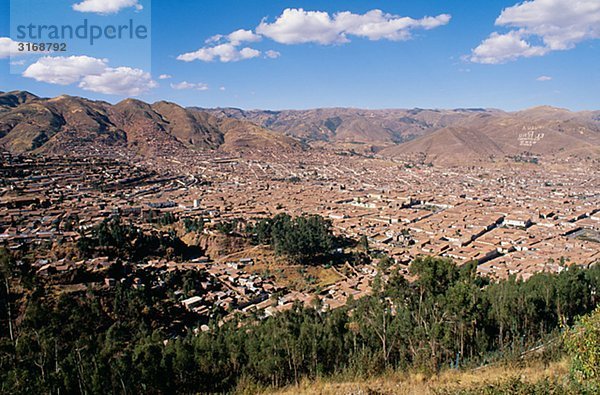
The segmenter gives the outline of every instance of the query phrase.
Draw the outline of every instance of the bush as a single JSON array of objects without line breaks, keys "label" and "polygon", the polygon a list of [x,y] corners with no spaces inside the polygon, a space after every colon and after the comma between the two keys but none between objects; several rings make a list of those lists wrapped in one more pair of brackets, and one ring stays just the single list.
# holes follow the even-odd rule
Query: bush
[{"label": "bush", "polygon": [[565,343],[567,351],[572,356],[572,370],[573,378],[579,383],[586,386],[593,386],[598,390],[600,383],[600,306],[591,314],[583,317],[566,336]]}]

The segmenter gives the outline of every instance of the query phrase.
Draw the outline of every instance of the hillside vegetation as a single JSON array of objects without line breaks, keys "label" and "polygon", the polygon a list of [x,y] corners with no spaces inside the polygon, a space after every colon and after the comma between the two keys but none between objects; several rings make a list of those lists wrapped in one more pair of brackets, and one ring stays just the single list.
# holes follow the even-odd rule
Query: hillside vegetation
[{"label": "hillside vegetation", "polygon": [[[558,274],[540,273],[525,282],[513,278],[492,285],[476,275],[474,265],[456,266],[452,261],[436,258],[419,258],[410,266],[415,282],[408,282],[402,275],[395,275],[385,284],[376,278],[373,294],[333,311],[324,311],[316,298],[311,306],[294,305],[292,309],[262,320],[252,315],[235,319],[219,325],[217,319],[211,322],[207,331],[174,336],[164,329],[170,322],[171,310],[180,307],[160,305],[160,293],[181,285],[182,278],[170,278],[161,291],[149,287],[137,289],[120,284],[111,289],[97,289],[57,294],[49,284],[31,273],[26,257],[18,263],[8,254],[2,251],[2,288],[0,292],[0,393],[152,393],[261,392],[291,385],[294,391],[307,380],[327,380],[338,377],[353,377],[352,382],[379,383],[397,375],[409,385],[419,377],[426,383],[453,376],[449,369],[470,370],[480,366],[519,360],[525,352],[537,347],[536,357],[545,365],[562,358],[562,329],[576,324],[578,316],[590,313],[599,302],[600,268],[581,269],[573,266]],[[568,351],[581,356],[574,365],[573,385],[587,386],[597,378],[597,351],[581,352],[597,345],[596,318],[583,321],[567,338]],[[401,372],[421,372],[422,376],[412,376]]]}]

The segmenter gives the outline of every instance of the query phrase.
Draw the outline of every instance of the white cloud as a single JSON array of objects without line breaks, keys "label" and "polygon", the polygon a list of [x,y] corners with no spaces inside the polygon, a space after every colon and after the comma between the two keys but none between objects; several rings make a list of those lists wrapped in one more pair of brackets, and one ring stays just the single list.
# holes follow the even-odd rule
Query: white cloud
[{"label": "white cloud", "polygon": [[261,40],[263,38],[261,36],[256,34],[250,30],[239,29],[227,35],[218,34],[210,37],[204,42],[207,44],[230,43],[234,45],[234,46],[238,46],[242,43],[247,42],[256,42]]},{"label": "white cloud", "polygon": [[[15,41],[8,37],[0,37],[0,59],[25,55],[33,53],[33,52],[27,50],[19,51],[19,42]],[[35,54],[40,54],[40,52],[35,52]],[[47,53],[46,51],[42,53]]]},{"label": "white cloud", "polygon": [[248,59],[260,56],[261,52],[257,50],[252,48],[247,47],[242,49],[238,52],[241,57],[242,58],[238,60],[247,59]]},{"label": "white cloud", "polygon": [[550,81],[553,79],[552,77],[544,75],[537,77],[536,80],[541,82]]},{"label": "white cloud", "polygon": [[12,53],[16,52],[16,47],[17,43],[11,39],[7,37],[0,37],[0,59],[2,59],[10,57]]},{"label": "white cloud", "polygon": [[[274,22],[270,23],[263,19],[255,31],[240,29],[226,35],[214,35],[205,41],[206,46],[195,51],[179,55],[177,59],[188,62],[198,60],[209,62],[217,59],[223,62],[230,62],[253,58],[260,56],[262,52],[249,47],[238,49],[241,44],[247,42],[256,42],[265,37],[282,44],[299,44],[303,43],[336,44],[349,42],[348,35],[377,40],[385,39],[394,41],[407,40],[411,38],[412,30],[417,29],[429,30],[449,23],[451,16],[446,14],[418,19],[397,16],[385,13],[380,10],[372,10],[364,14],[354,14],[350,12],[339,12],[331,16],[326,12],[287,8]],[[273,50],[265,51],[265,58],[276,58],[280,56],[279,52]]]},{"label": "white cloud", "polygon": [[84,56],[56,57],[47,56],[39,59],[28,67],[23,73],[24,77],[35,79],[37,81],[61,85],[67,85],[72,84],[80,80],[86,75],[102,73],[107,67],[107,60]]},{"label": "white cloud", "polygon": [[540,56],[547,53],[548,49],[542,46],[533,46],[522,38],[519,32],[513,31],[505,34],[493,33],[476,48],[472,52],[470,59],[473,62],[487,64],[496,64],[503,63],[514,60],[520,57],[525,57]]},{"label": "white cloud", "polygon": [[304,43],[333,44],[345,43],[349,41],[348,36],[352,35],[367,38],[371,40],[379,40],[383,39],[395,41],[411,39],[411,31],[415,29],[422,29],[429,30],[449,23],[451,16],[447,14],[442,14],[435,17],[425,17],[421,19],[415,19],[408,17],[401,17],[385,13],[380,10],[372,10],[364,14],[354,14],[350,12],[340,12],[330,16],[327,12],[317,11],[306,11],[302,9],[287,9],[272,23],[268,23],[264,19],[256,29],[257,33],[283,44],[299,44]]},{"label": "white cloud", "polygon": [[265,56],[268,58],[273,59],[275,59],[281,56],[280,52],[272,50],[269,50],[265,52]]},{"label": "white cloud", "polygon": [[504,10],[496,21],[496,25],[523,29],[524,33],[541,37],[546,46],[552,50],[561,50],[570,49],[583,40],[600,38],[600,2],[596,0],[533,0],[510,7]]},{"label": "white cloud", "polygon": [[120,67],[114,68],[108,67],[108,60],[84,56],[56,57],[47,56],[39,59],[23,72],[23,76],[37,81],[60,85],[70,85],[78,82],[81,89],[105,94],[116,95],[137,96],[157,86],[156,82],[152,80],[150,74],[142,70],[128,67]]},{"label": "white cloud", "polygon": [[[505,34],[493,33],[476,48],[472,52],[471,61],[481,63],[502,63],[522,57],[541,56],[553,51],[571,49],[581,42],[587,40],[600,38],[600,0],[531,0],[504,9],[495,22],[496,26],[502,26],[514,29]],[[515,45],[506,45],[509,40]],[[532,41],[540,43],[532,44]]]},{"label": "white cloud", "polygon": [[261,52],[255,49],[247,47],[241,49],[237,48],[244,42],[256,42],[261,40],[261,36],[257,35],[250,30],[239,29],[227,35],[216,35],[211,37],[204,42],[210,46],[203,47],[196,51],[183,54],[177,57],[178,60],[189,62],[196,60],[200,60],[206,62],[211,62],[217,59],[222,62],[234,62],[242,60],[254,58],[260,56]]},{"label": "white cloud", "polygon": [[204,47],[194,52],[186,53],[178,56],[177,59],[182,61],[189,62],[196,60],[199,60],[209,62],[213,61],[217,59],[222,62],[232,62],[254,58],[260,56],[261,52],[255,49],[247,47],[239,49],[234,45],[230,43],[223,43],[225,44],[220,44],[213,47]]},{"label": "white cloud", "polygon": [[153,81],[149,73],[142,70],[128,67],[120,67],[116,68],[108,68],[102,73],[98,75],[88,75],[83,78],[79,84],[80,88],[85,90],[110,95],[137,96],[151,89],[157,87],[157,83]]},{"label": "white cloud", "polygon": [[186,90],[190,89],[202,91],[205,91],[209,89],[208,85],[204,83],[192,83],[185,81],[183,81],[183,82],[175,84],[170,84],[171,88],[178,90]]},{"label": "white cloud", "polygon": [[102,14],[112,14],[117,13],[123,9],[133,7],[138,11],[142,11],[143,7],[140,3],[139,5],[139,0],[85,0],[80,3],[75,3],[72,7],[75,11],[82,12],[86,12]]},{"label": "white cloud", "polygon": [[281,15],[272,23],[267,23],[264,19],[256,29],[257,33],[265,36],[277,42],[287,44],[295,44],[313,42],[317,42],[321,44],[329,44],[337,42],[347,42],[345,35],[341,34],[336,28],[334,23],[327,12],[315,11],[311,11],[307,12],[302,9],[285,9]]},{"label": "white cloud", "polygon": [[222,86],[218,89],[221,91],[225,91],[226,89],[226,87]]},{"label": "white cloud", "polygon": [[227,36],[227,40],[232,44],[236,46],[244,42],[256,42],[261,40],[260,36],[249,30],[240,29],[231,33]]},{"label": "white cloud", "polygon": [[171,79],[172,77],[171,75],[167,74],[161,74],[159,77],[160,81],[161,80]]},{"label": "white cloud", "polygon": [[215,35],[214,35],[205,40],[205,44],[213,44],[218,43],[223,41],[223,40],[226,36],[219,34]]}]

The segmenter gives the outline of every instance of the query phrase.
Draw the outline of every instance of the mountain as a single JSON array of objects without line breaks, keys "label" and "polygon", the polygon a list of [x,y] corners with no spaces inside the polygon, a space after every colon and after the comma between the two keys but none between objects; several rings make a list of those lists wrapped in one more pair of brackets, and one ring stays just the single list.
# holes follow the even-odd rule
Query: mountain
[{"label": "mountain", "polygon": [[100,153],[106,150],[124,150],[129,153],[152,155],[171,152],[170,148],[197,150],[218,150],[230,153],[261,153],[267,151],[300,151],[312,146],[344,150],[359,149],[387,157],[410,158],[441,164],[460,164],[511,159],[520,160],[541,156],[561,158],[600,158],[600,111],[571,112],[565,109],[543,106],[515,112],[476,108],[447,110],[404,109],[374,110],[334,108],[293,111],[266,111],[258,110],[185,108],[171,102],[161,101],[151,104],[130,98],[116,104],[63,95],[52,99],[41,98],[27,92],[0,93],[0,147],[16,153],[26,152],[49,153]]},{"label": "mountain", "polygon": [[491,116],[487,114],[466,118],[452,125],[432,132],[407,143],[387,148],[381,151],[382,155],[396,157],[418,157],[427,162],[449,164],[461,164],[494,160],[501,160],[507,157],[517,158],[542,156],[561,158],[571,157],[588,158],[598,158],[600,154],[600,122],[595,121],[588,114],[574,113],[564,110],[549,108],[537,108],[513,113],[507,113]]},{"label": "mountain", "polygon": [[496,114],[499,110],[472,109],[438,110],[410,109],[371,110],[339,108],[304,110],[265,111],[257,110],[246,111],[232,108],[218,108],[216,109],[202,109],[218,117],[226,117],[249,121],[270,129],[307,141],[321,141],[337,143],[363,143],[379,145],[399,144],[408,141],[432,131],[451,125],[466,118],[483,113]]},{"label": "mountain", "polygon": [[13,92],[0,92],[0,112],[8,110],[22,104],[27,103],[33,100],[38,99],[38,97],[28,92],[24,91],[15,91]]},{"label": "mountain", "polygon": [[175,104],[163,101],[151,104],[129,98],[116,104],[63,95],[50,99],[39,98],[26,92],[0,93],[0,146],[12,152],[64,153],[78,151],[100,152],[105,149],[124,149],[143,155],[153,155],[171,147],[195,149],[217,149],[228,151],[242,148],[272,150],[288,149],[292,150],[301,149],[302,145],[294,139],[271,131],[246,121],[217,118],[207,113],[192,109],[186,109]]},{"label": "mountain", "polygon": [[189,111],[181,107],[176,104],[164,101],[152,104],[152,108],[156,113],[161,114],[162,118],[170,125],[170,129],[177,138],[179,140],[193,146],[200,146],[212,148],[218,148],[224,141],[224,136],[216,124],[217,120],[207,118],[204,114],[194,111]]},{"label": "mountain", "polygon": [[126,135],[111,122],[107,109],[109,105],[103,102],[96,102],[84,99],[66,96],[62,96],[52,99],[41,99],[27,100],[0,115],[0,145],[13,152],[20,152],[37,150],[50,151],[60,151],[72,142],[82,145],[92,143],[111,145],[118,142],[126,142]]},{"label": "mountain", "polygon": [[296,139],[288,137],[281,133],[276,132],[247,121],[224,117],[220,118],[198,109],[193,108],[189,108],[185,110],[194,117],[201,124],[208,125],[221,132],[220,149],[227,151],[247,151],[268,149],[301,150],[307,147]]},{"label": "mountain", "polygon": [[316,145],[324,143],[354,150],[353,144],[365,145],[382,156],[414,158],[434,163],[453,164],[503,160],[507,157],[518,159],[540,156],[575,157],[598,157],[600,142],[600,111],[575,112],[548,106],[542,106],[512,113],[491,109],[461,109],[447,110],[401,109],[379,110],[345,109],[339,108],[296,111],[247,111],[229,108],[204,110],[216,116],[247,120]]}]

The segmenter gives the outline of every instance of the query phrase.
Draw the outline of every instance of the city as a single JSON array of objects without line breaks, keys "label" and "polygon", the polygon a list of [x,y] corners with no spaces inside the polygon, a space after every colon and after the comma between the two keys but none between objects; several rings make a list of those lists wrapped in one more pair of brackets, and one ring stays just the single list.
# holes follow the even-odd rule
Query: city
[{"label": "city", "polygon": [[600,0],[389,1],[275,1],[53,0],[0,0],[0,395],[60,394],[275,394],[363,395],[600,394],[600,56]]}]

